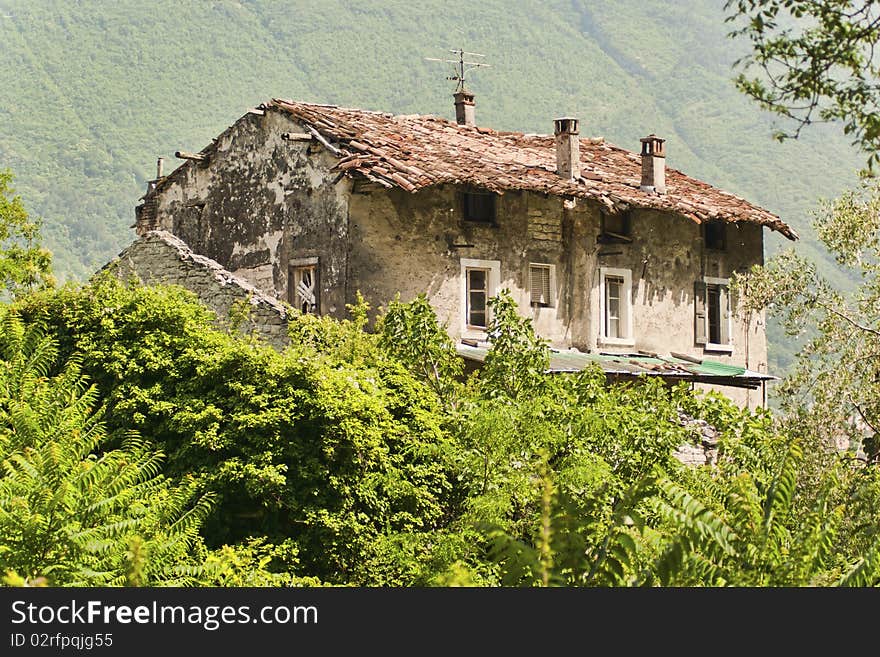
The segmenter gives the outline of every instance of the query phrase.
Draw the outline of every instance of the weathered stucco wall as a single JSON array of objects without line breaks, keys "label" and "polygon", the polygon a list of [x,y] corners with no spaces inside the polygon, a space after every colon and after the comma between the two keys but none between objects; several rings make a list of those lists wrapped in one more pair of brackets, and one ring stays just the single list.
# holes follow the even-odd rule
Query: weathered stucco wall
[{"label": "weathered stucco wall", "polygon": [[289,264],[291,259],[320,256],[320,295],[322,311],[337,316],[344,313],[348,228],[347,201],[351,184],[347,179],[337,180],[338,172],[330,171],[337,161],[322,145],[309,141],[288,141],[281,138],[284,133],[301,133],[305,130],[283,113],[268,111],[263,115],[248,114],[220,136],[206,152],[210,159],[204,162],[190,161],[159,185],[157,214],[158,227],[179,236],[198,253],[208,256],[225,268],[270,294],[287,301]]},{"label": "weathered stucco wall", "polygon": [[[246,115],[205,150],[208,162],[189,162],[160,183],[156,198],[156,224],[182,238],[196,253],[203,254],[275,298],[291,301],[288,274],[292,260],[319,257],[320,312],[341,317],[359,290],[376,310],[399,294],[405,302],[424,292],[454,337],[480,337],[480,333],[464,327],[462,259],[499,262],[499,288],[510,288],[522,313],[531,316],[538,332],[556,347],[609,352],[678,352],[719,360],[765,372],[767,359],[763,316],[733,316],[732,351],[711,351],[694,341],[694,283],[704,277],[726,278],[763,260],[763,234],[759,225],[727,224],[727,246],[722,252],[705,249],[701,227],[687,218],[665,212],[630,210],[630,241],[615,243],[600,241],[603,207],[591,201],[566,202],[552,195],[512,191],[496,198],[496,224],[464,221],[460,186],[442,185],[411,194],[401,189],[355,184],[332,169],[337,161],[327,148],[314,141],[284,141],[282,134],[306,131],[286,115],[268,110],[264,115]],[[600,267],[625,269],[631,272],[633,338],[630,344],[604,344],[600,338]],[[529,263],[552,264],[555,268],[556,293],[549,308],[530,305]],[[723,390],[739,402],[760,403],[760,393]]]},{"label": "weathered stucco wall", "polygon": [[240,315],[242,307],[247,310],[247,316],[237,329],[247,333],[254,332],[278,349],[289,342],[287,331],[287,314],[285,308],[273,298],[223,268],[213,260],[195,253],[179,239],[165,231],[152,231],[136,240],[105,267],[125,281],[134,277],[142,284],[177,284],[196,294],[200,300],[214,312],[220,326],[229,326],[232,315]]},{"label": "weathered stucco wall", "polygon": [[[454,337],[480,336],[464,327],[461,276],[463,258],[500,262],[500,287],[510,288],[523,314],[532,316],[537,332],[557,347],[610,352],[678,352],[744,366],[765,373],[767,359],[763,317],[756,314],[747,318],[736,312],[732,318],[732,351],[712,350],[695,342],[694,283],[707,276],[722,279],[762,261],[763,245],[760,226],[731,224],[726,227],[726,248],[722,251],[706,250],[700,225],[680,216],[654,211],[630,211],[630,242],[600,243],[602,212],[597,204],[582,202],[566,208],[561,198],[530,193],[509,193],[497,198],[496,226],[463,221],[458,188],[447,186],[413,194],[392,190],[353,195],[350,203],[351,247],[349,266],[349,301],[358,289],[375,305],[385,303],[399,293],[406,302],[424,291]],[[621,345],[603,343],[600,338],[599,267],[626,269],[632,273],[633,344]],[[553,307],[532,307],[529,302],[529,263],[553,264],[556,269],[556,296]],[[725,388],[724,392],[740,403],[760,404],[761,393]]]}]

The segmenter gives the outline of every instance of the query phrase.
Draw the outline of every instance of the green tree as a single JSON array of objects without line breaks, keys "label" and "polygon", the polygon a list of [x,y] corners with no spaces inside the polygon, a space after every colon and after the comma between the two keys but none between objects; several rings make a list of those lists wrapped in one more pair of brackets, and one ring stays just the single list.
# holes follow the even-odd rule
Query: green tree
[{"label": "green tree", "polygon": [[457,393],[457,380],[463,373],[463,361],[456,353],[454,344],[445,326],[439,326],[435,312],[428,302],[426,294],[422,294],[409,303],[403,303],[397,298],[389,304],[377,327],[381,345],[390,355],[406,365],[408,369],[425,382],[447,403],[452,402]]},{"label": "green tree", "polygon": [[868,156],[868,167],[880,161],[880,89],[877,84],[879,68],[875,56],[875,49],[880,39],[880,2],[872,0],[727,0],[728,20],[736,25],[732,35],[750,40],[753,51],[739,62],[743,69],[736,79],[738,88],[765,108],[794,121],[794,130],[777,132],[777,138],[797,137],[804,127],[816,122],[841,121],[844,130]]},{"label": "green tree", "polygon": [[199,571],[199,527],[210,506],[210,496],[195,497],[192,484],[175,486],[158,474],[163,456],[130,434],[119,449],[101,450],[105,435],[98,414],[93,411],[98,397],[96,388],[87,385],[76,360],[70,360],[54,375],[58,347],[35,326],[27,326],[7,312],[0,322],[0,558],[0,572],[7,574],[7,582],[45,578],[51,585],[193,584]]},{"label": "green tree", "polygon": [[11,186],[13,174],[8,170],[0,170],[0,294],[9,295],[54,282],[51,273],[51,253],[41,246],[40,223],[29,216],[20,197],[15,195]]},{"label": "green tree", "polygon": [[765,308],[782,319],[783,325],[791,335],[803,335],[806,327],[814,327],[816,333],[805,345],[791,374],[779,388],[781,405],[792,421],[792,428],[823,451],[837,446],[862,448],[867,459],[872,463],[880,457],[877,435],[880,428],[880,381],[877,377],[880,349],[880,231],[880,188],[874,183],[866,183],[860,190],[848,192],[836,200],[822,203],[816,214],[815,226],[819,237],[841,265],[857,268],[862,281],[852,290],[838,290],[820,276],[812,264],[792,250],[781,253],[764,267],[757,267],[736,283],[746,307],[758,310]]}]

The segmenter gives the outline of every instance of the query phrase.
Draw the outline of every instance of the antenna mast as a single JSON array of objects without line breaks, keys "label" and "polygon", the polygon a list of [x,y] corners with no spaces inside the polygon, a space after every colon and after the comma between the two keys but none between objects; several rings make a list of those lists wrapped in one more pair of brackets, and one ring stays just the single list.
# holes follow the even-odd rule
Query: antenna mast
[{"label": "antenna mast", "polygon": [[450,59],[426,58],[426,60],[453,64],[455,66],[453,75],[447,76],[447,80],[455,81],[457,83],[455,93],[466,92],[466,74],[475,69],[481,67],[491,67],[491,65],[482,62],[470,61],[466,61],[466,57],[477,57],[482,58],[486,56],[478,53],[468,52],[460,49],[452,49],[448,52],[458,55],[458,59]]}]

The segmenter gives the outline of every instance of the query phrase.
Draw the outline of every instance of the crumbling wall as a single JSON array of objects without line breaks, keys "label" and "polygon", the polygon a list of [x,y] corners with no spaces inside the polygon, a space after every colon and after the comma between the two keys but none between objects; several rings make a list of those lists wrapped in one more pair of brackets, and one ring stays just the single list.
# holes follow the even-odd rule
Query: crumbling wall
[{"label": "crumbling wall", "polygon": [[[351,183],[331,170],[337,161],[324,146],[309,140],[286,140],[284,134],[302,134],[305,129],[284,113],[268,110],[261,114],[248,114],[240,119],[203,151],[204,161],[189,161],[158,183],[155,193],[157,207],[155,224],[181,238],[197,253],[205,255],[274,298],[291,301],[288,280],[290,260],[318,256],[321,312],[338,316],[344,313],[348,232],[348,196]],[[154,201],[149,195],[144,204]]]},{"label": "crumbling wall", "polygon": [[289,342],[287,331],[288,315],[284,306],[246,281],[234,275],[209,258],[196,254],[180,239],[164,231],[151,231],[136,240],[105,267],[124,280],[134,277],[142,284],[177,284],[191,291],[216,314],[218,324],[229,327],[244,310],[245,315],[237,328],[243,332],[254,332],[274,347],[281,348]]}]

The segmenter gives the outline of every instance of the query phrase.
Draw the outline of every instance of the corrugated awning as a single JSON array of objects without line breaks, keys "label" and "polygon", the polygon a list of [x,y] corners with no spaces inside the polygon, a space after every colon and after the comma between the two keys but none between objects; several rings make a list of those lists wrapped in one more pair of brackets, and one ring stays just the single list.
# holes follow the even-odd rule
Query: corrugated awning
[{"label": "corrugated awning", "polygon": [[[668,379],[755,389],[768,380],[776,380],[778,377],[707,359],[638,353],[633,354],[587,353],[551,349],[550,354],[550,366],[548,371],[552,373],[570,373],[582,371],[594,364],[599,366],[610,380],[631,379],[646,376],[660,376]],[[467,360],[482,364],[491,346],[487,345],[474,346],[460,342],[457,347],[458,354]]]}]

